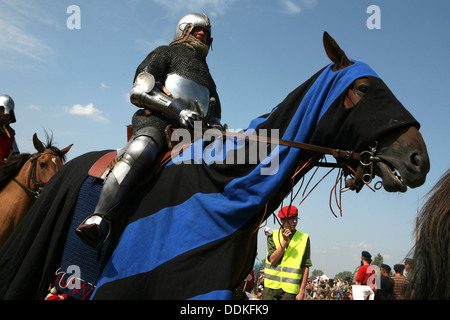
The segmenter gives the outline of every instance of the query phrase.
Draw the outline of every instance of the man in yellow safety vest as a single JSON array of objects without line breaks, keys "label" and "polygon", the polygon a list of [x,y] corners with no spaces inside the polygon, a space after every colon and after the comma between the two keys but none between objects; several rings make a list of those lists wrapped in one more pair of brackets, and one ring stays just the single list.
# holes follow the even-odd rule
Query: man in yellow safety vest
[{"label": "man in yellow safety vest", "polygon": [[281,218],[282,228],[275,230],[267,237],[268,248],[268,252],[265,264],[264,285],[263,300],[301,300],[304,298],[306,285],[308,279],[309,269],[312,265],[310,258],[310,242],[308,234],[296,230],[298,218],[298,209],[293,206],[285,206],[279,212],[277,216]]}]

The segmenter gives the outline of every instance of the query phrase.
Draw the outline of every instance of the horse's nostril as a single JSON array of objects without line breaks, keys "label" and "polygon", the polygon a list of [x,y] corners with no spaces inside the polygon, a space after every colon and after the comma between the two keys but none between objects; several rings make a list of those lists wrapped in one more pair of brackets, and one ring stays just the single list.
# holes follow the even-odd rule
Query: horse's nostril
[{"label": "horse's nostril", "polygon": [[421,166],[423,162],[421,156],[420,157],[419,153],[413,153],[410,158],[410,162],[414,165],[417,166]]},{"label": "horse's nostril", "polygon": [[410,158],[411,164],[416,167],[419,172],[423,172],[426,173],[429,171],[430,167],[430,163],[427,154],[423,155],[425,154],[418,152],[416,153],[412,153],[411,157]]}]

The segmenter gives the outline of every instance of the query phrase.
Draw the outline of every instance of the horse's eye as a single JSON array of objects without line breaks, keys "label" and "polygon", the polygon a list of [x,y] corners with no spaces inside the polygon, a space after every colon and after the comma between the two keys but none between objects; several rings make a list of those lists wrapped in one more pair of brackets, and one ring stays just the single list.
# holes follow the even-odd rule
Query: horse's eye
[{"label": "horse's eye", "polygon": [[361,85],[357,87],[357,90],[361,92],[363,94],[367,93],[368,90],[368,86],[366,85]]},{"label": "horse's eye", "polygon": [[45,168],[46,167],[46,163],[44,162],[39,162],[39,166],[42,168]]}]

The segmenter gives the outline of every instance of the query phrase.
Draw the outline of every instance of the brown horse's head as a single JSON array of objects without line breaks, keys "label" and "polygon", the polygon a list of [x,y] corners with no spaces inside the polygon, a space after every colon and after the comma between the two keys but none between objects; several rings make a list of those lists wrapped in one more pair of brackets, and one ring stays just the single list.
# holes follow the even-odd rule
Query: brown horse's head
[{"label": "brown horse's head", "polygon": [[2,207],[0,209],[0,247],[2,246],[19,224],[40,194],[45,185],[62,166],[65,159],[65,155],[70,149],[72,145],[61,150],[56,147],[52,146],[52,138],[48,138],[46,146],[38,139],[36,134],[33,135],[33,143],[38,153],[31,154],[27,153],[15,154],[10,157],[0,171],[0,194]]},{"label": "brown horse's head", "polygon": [[60,150],[56,147],[52,145],[52,141],[51,137],[45,146],[34,133],[33,138],[33,143],[37,152],[30,157],[30,177],[29,186],[32,190],[38,187],[43,187],[58,170],[62,167],[66,153],[72,148],[72,144]]}]

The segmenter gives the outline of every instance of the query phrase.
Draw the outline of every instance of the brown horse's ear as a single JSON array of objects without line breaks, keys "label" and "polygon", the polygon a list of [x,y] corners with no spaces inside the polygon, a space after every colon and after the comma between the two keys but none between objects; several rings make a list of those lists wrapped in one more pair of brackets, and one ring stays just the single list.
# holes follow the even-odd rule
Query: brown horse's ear
[{"label": "brown horse's ear", "polygon": [[36,132],[33,136],[33,144],[36,150],[41,153],[42,152],[44,152],[45,148],[43,144],[38,138]]},{"label": "brown horse's ear", "polygon": [[329,57],[331,61],[335,63],[335,66],[333,67],[333,71],[335,71],[343,69],[353,64],[348,58],[345,53],[339,46],[335,40],[326,32],[324,32],[323,39],[324,47],[328,57]]},{"label": "brown horse's ear", "polygon": [[74,144],[71,144],[65,148],[60,151],[64,154],[66,154],[68,151],[69,153],[69,151],[73,145]]}]

